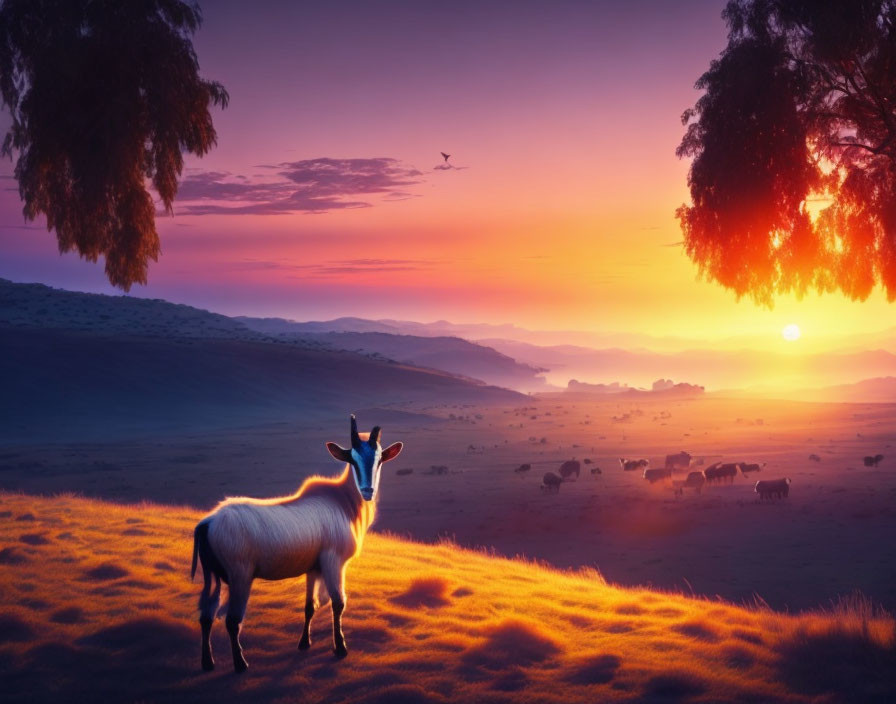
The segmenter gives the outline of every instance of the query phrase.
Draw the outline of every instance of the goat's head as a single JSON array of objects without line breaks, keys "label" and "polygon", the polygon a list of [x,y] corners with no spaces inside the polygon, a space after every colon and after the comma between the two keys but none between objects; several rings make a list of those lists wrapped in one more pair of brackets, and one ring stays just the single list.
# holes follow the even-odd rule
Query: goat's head
[{"label": "goat's head", "polygon": [[345,449],[335,443],[330,442],[326,444],[328,450],[335,459],[349,464],[358,489],[364,500],[369,501],[374,498],[379,482],[382,464],[397,457],[403,447],[403,443],[397,442],[384,449],[380,445],[381,430],[379,426],[375,426],[369,434],[358,434],[355,416],[351,415],[350,423],[351,427],[351,449]]}]

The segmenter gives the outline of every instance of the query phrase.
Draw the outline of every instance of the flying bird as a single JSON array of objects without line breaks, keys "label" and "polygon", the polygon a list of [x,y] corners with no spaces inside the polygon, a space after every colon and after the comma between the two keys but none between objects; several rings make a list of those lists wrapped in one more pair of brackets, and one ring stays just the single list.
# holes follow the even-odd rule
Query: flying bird
[{"label": "flying bird", "polygon": [[449,157],[452,155],[441,152],[440,152],[444,159],[447,164]]}]

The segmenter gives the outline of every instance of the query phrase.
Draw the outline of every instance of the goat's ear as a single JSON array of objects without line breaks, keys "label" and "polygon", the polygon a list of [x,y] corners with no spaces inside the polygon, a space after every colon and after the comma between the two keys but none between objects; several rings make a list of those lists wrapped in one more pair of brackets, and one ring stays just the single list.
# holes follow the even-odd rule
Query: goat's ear
[{"label": "goat's ear", "polygon": [[381,463],[387,462],[397,457],[403,448],[403,442],[396,442],[383,450],[381,456]]},{"label": "goat's ear", "polygon": [[344,449],[335,443],[327,441],[326,446],[331,455],[337,460],[344,462],[351,462],[351,451]]}]

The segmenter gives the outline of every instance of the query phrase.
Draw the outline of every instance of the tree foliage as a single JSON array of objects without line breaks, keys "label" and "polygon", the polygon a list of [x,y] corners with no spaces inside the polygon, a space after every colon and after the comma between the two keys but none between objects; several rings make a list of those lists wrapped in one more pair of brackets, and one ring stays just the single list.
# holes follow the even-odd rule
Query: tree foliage
[{"label": "tree foliage", "polygon": [[146,183],[150,181],[165,211],[171,213],[185,151],[203,156],[217,141],[209,109],[212,103],[226,106],[229,96],[220,84],[202,79],[191,40],[202,19],[197,5],[181,0],[3,0],[0,10],[0,97],[12,116],[12,125],[1,147],[5,156],[17,155],[15,174],[28,221],[45,214],[48,230],[55,230],[60,252],[74,250],[93,262],[103,255],[108,280],[127,291],[133,283],[146,283],[149,259],[156,261],[161,249],[155,226],[155,205]]},{"label": "tree foliage", "polygon": [[879,282],[890,301],[896,300],[896,0],[730,0],[722,14],[729,28],[728,45],[695,85],[705,93],[682,117],[687,130],[676,154],[693,158],[688,178],[692,203],[677,210],[687,251],[702,275],[770,307],[776,293],[840,290],[852,299],[865,300]]}]

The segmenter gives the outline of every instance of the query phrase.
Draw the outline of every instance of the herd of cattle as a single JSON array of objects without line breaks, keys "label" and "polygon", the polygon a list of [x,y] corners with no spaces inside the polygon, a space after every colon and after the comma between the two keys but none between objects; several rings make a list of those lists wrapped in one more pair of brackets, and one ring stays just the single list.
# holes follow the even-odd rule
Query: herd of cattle
[{"label": "herd of cattle", "polygon": [[[741,462],[726,463],[718,462],[708,466],[704,470],[690,471],[684,480],[673,479],[673,473],[691,470],[692,455],[683,451],[678,453],[667,455],[663,468],[650,468],[648,459],[634,459],[618,458],[623,471],[643,471],[642,477],[651,484],[659,482],[670,482],[676,495],[682,495],[686,489],[700,494],[705,484],[722,483],[731,483],[739,473],[745,476],[761,471],[765,464]],[[562,483],[580,478],[581,464],[578,460],[570,460],[562,463],[557,473],[553,472],[545,472],[541,487],[544,492],[558,493]],[[757,481],[753,489],[760,499],[787,498],[791,479],[785,478]],[[883,459],[883,455],[865,456],[862,461],[866,467],[876,467]],[[531,464],[523,464],[513,471],[521,474],[531,470]],[[595,465],[591,470],[592,475],[598,475],[603,472]],[[585,464],[592,464],[586,458]],[[698,460],[696,464],[702,464],[702,460]]]}]

